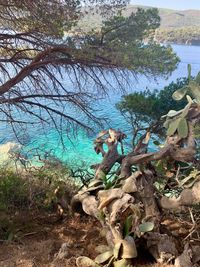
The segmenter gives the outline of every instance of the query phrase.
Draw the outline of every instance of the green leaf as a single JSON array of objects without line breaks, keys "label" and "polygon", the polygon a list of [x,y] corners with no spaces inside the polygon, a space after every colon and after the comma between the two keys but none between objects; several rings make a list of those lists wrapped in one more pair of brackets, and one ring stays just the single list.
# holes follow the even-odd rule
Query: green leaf
[{"label": "green leaf", "polygon": [[124,234],[124,237],[128,236],[130,233],[130,229],[132,226],[132,224],[133,216],[131,215],[127,217],[124,224],[124,230],[123,228],[124,232],[123,230]]},{"label": "green leaf", "polygon": [[199,72],[196,77],[195,80],[198,85],[200,85],[200,72]]},{"label": "green leaf", "polygon": [[180,117],[183,118],[185,118],[187,116],[192,103],[190,103],[192,102],[188,103],[182,111],[182,113]]},{"label": "green leaf", "polygon": [[195,125],[194,130],[194,137],[200,139],[200,125]]},{"label": "green leaf", "polygon": [[187,69],[188,67],[188,79],[190,82],[191,76],[191,64],[188,64]]},{"label": "green leaf", "polygon": [[156,140],[152,142],[154,143],[153,144],[157,146],[160,146],[162,144],[158,141]]},{"label": "green leaf", "polygon": [[169,117],[173,117],[178,115],[182,112],[180,111],[170,110],[166,116]]},{"label": "green leaf", "polygon": [[199,172],[196,168],[193,172],[192,170],[189,175],[182,180],[179,184],[180,187],[183,187],[184,185],[185,188],[189,188],[193,186],[195,182],[199,179],[200,171]]},{"label": "green leaf", "polygon": [[14,233],[12,232],[10,232],[7,239],[8,241],[12,241],[14,238]]},{"label": "green leaf", "polygon": [[178,134],[180,138],[186,138],[188,135],[188,124],[186,119],[184,118],[182,118],[179,123],[178,128]]},{"label": "green leaf", "polygon": [[186,86],[182,88],[177,90],[173,93],[172,98],[177,101],[181,100],[186,94],[189,89],[189,88],[190,87]]},{"label": "green leaf", "polygon": [[[190,175],[189,176],[185,178],[180,182],[179,187],[183,187],[184,186],[188,188],[190,188],[192,186],[194,186],[192,185],[196,182],[196,178]],[[190,182],[188,185],[187,183],[189,182],[190,180]],[[187,187],[186,185],[187,184]]]},{"label": "green leaf", "polygon": [[114,262],[114,267],[128,267],[129,266],[127,260],[126,259],[122,259]]},{"label": "green leaf", "polygon": [[146,222],[139,225],[139,231],[141,232],[145,232],[143,233],[148,232],[149,232],[153,230],[154,226],[154,223],[152,222]]},{"label": "green leaf", "polygon": [[166,120],[163,125],[166,129],[168,129],[171,121],[170,119],[166,119]]},{"label": "green leaf", "polygon": [[178,129],[179,123],[181,119],[182,118],[178,118],[174,120],[172,120],[169,124],[169,126],[167,132],[167,136],[172,136],[176,131]]},{"label": "green leaf", "polygon": [[95,262],[99,264],[101,264],[107,261],[113,256],[113,252],[110,250],[108,251],[103,253],[99,255],[95,258]]},{"label": "green leaf", "polygon": [[90,267],[100,267],[99,265],[89,258],[84,256],[81,256],[77,258],[76,261],[76,265],[79,267],[87,267],[85,266]]},{"label": "green leaf", "polygon": [[107,181],[105,186],[105,190],[107,190],[111,188],[112,188],[113,184],[113,182],[111,181]]},{"label": "green leaf", "polygon": [[193,93],[194,98],[198,100],[199,102],[200,100],[200,87],[197,83],[193,82],[190,82],[191,86],[190,84],[192,95]]},{"label": "green leaf", "polygon": [[103,171],[99,171],[99,175],[98,175],[100,179],[104,180],[102,181],[106,180],[106,175]]}]

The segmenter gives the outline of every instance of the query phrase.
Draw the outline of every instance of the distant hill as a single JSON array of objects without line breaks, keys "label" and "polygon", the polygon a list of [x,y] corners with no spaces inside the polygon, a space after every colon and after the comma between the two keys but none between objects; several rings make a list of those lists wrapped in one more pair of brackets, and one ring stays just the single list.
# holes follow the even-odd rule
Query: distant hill
[{"label": "distant hill", "polygon": [[[159,8],[159,14],[161,18],[161,27],[157,30],[155,39],[163,43],[170,43],[185,44],[200,45],[200,10],[186,10],[182,11],[162,8]],[[94,15],[88,14],[81,22],[81,27],[84,27],[86,29],[90,29],[92,24],[92,27],[97,27],[101,25],[101,18],[98,14]],[[124,11],[124,15],[127,16],[136,11],[138,7],[144,8],[145,9],[153,7],[148,6],[128,5]]]},{"label": "distant hill", "polygon": [[[170,43],[194,45],[200,45],[200,10],[186,10],[182,11],[169,9],[159,8],[159,14],[161,18],[161,24],[160,28],[156,31],[156,35],[155,39],[160,42],[165,43]],[[138,6],[130,5],[125,9],[124,15],[129,16],[132,12],[136,12],[137,8],[140,7],[146,9],[152,7],[142,6]]]},{"label": "distant hill", "polygon": [[[199,27],[200,25],[200,10],[186,10],[182,11],[169,9],[159,8],[159,14],[161,18],[161,28],[168,28],[175,29],[173,28],[192,27]],[[138,7],[145,8],[143,9],[152,8],[149,6],[141,6],[129,5],[126,9],[124,13],[126,14],[124,15],[130,15],[131,13],[136,11]]]}]

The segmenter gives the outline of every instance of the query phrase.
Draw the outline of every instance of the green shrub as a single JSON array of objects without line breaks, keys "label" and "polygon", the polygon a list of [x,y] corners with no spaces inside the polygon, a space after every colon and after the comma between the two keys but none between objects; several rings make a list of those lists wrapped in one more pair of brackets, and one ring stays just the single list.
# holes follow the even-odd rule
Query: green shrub
[{"label": "green shrub", "polygon": [[24,208],[28,206],[29,201],[28,196],[28,189],[27,184],[24,179],[21,178],[18,174],[11,170],[7,169],[0,169],[0,209],[4,209],[8,210],[13,209],[16,207]]},{"label": "green shrub", "polygon": [[70,174],[69,168],[63,164],[57,164],[49,162],[47,167],[47,164],[41,168],[32,168],[34,169],[23,170],[19,173],[9,169],[3,168],[0,169],[0,210],[8,211],[8,212],[21,209],[38,210],[46,210],[50,211],[54,210],[55,204],[60,203],[66,206],[69,202],[76,189],[76,186],[74,180]]}]

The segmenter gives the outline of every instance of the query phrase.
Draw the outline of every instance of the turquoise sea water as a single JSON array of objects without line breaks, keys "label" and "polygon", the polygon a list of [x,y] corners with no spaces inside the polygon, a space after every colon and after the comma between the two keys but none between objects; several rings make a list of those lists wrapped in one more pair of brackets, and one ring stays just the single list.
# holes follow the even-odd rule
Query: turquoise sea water
[{"label": "turquoise sea water", "polygon": [[[56,130],[52,128],[45,128],[44,132],[42,125],[35,126],[28,126],[28,131],[29,135],[25,136],[26,139],[24,149],[25,152],[32,150],[34,148],[38,148],[43,151],[51,151],[51,154],[62,160],[74,165],[79,165],[99,162],[100,157],[96,155],[93,149],[93,140],[95,139],[95,135],[98,133],[98,129],[88,136],[83,130],[79,130],[76,136],[71,135],[70,140],[65,132],[63,136],[63,141],[65,145],[65,150]],[[178,78],[187,76],[187,65],[189,62],[192,66],[192,74],[195,75],[200,71],[200,46],[186,46],[174,45],[173,48],[180,58],[181,61],[178,67],[167,80],[159,79],[156,81],[152,79],[151,81],[144,77],[139,77],[138,82],[133,79],[131,87],[129,87],[127,93],[142,90],[147,88],[152,89],[161,89],[172,81],[174,81]],[[124,129],[128,134],[128,127],[123,118],[115,108],[115,103],[119,101],[121,96],[119,91],[111,91],[108,96],[100,102],[100,110],[97,115],[109,118],[109,123],[108,127]],[[0,143],[13,142],[17,142],[17,141],[8,125],[0,124]],[[79,114],[77,114],[77,118],[79,118]]]}]

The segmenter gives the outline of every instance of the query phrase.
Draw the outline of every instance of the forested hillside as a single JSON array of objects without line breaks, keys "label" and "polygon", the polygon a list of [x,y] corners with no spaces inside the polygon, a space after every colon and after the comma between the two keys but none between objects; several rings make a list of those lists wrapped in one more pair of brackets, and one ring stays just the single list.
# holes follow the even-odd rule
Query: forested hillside
[{"label": "forested hillside", "polygon": [[[186,44],[200,45],[200,10],[187,10],[181,11],[169,9],[159,8],[159,14],[161,18],[161,23],[160,27],[156,33],[156,40],[163,42],[169,43]],[[88,16],[84,18],[81,22],[81,26],[85,27],[90,30],[91,26],[100,26],[102,20],[100,16],[96,14],[88,14]],[[129,16],[132,12],[136,12],[137,8],[139,7],[147,9],[151,7],[143,6],[130,5],[125,8],[124,14],[125,16]]]},{"label": "forested hillside", "polygon": [[[159,10],[159,14],[161,18],[161,28],[178,28],[196,26],[200,26],[200,10],[186,10],[182,11],[169,9],[160,8]],[[132,12],[135,12],[138,7],[141,7],[145,9],[149,8],[151,7],[144,6],[140,6],[130,5],[126,8],[125,13],[127,15],[128,15]]]}]

